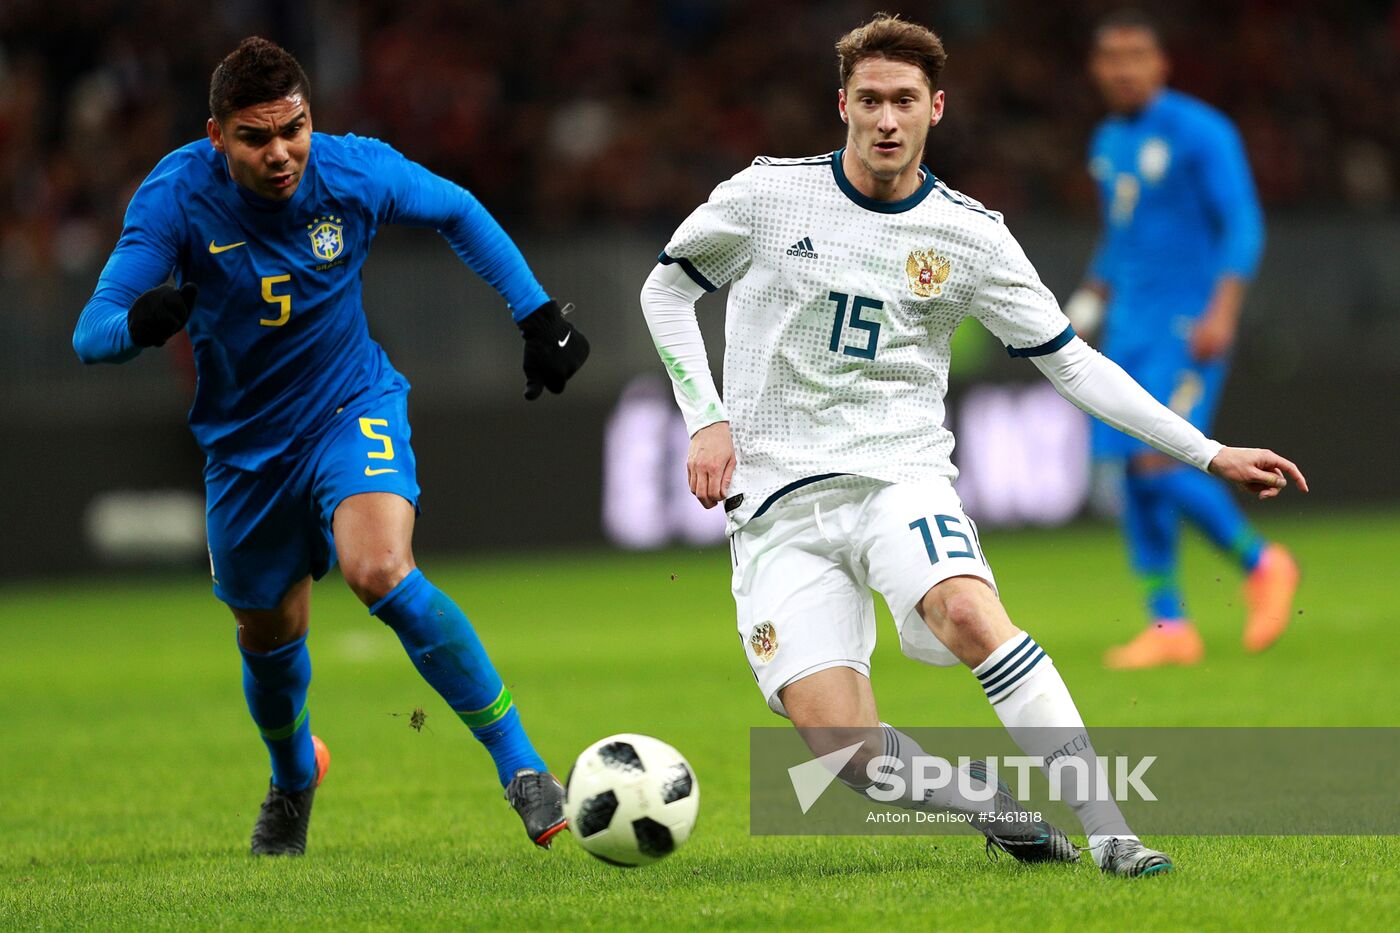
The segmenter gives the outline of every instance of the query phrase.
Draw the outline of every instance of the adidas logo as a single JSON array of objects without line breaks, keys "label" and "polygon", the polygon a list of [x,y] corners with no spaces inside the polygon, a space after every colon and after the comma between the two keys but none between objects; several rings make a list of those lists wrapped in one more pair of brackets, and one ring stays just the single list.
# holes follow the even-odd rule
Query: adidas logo
[{"label": "adidas logo", "polygon": [[819,255],[815,250],[810,237],[806,237],[791,246],[786,250],[786,254],[790,256],[796,256],[801,258],[818,259]]}]

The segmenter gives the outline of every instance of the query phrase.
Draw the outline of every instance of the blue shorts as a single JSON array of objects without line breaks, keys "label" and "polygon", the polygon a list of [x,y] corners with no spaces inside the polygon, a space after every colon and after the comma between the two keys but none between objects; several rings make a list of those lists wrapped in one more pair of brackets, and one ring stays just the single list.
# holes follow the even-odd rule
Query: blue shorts
[{"label": "blue shorts", "polygon": [[[1161,343],[1115,353],[1109,347],[1105,352],[1154,397],[1207,434],[1217,411],[1228,371],[1228,358],[1224,357],[1202,363],[1192,359],[1185,341],[1165,340]],[[1157,452],[1154,448],[1095,419],[1092,425],[1092,448],[1095,457],[1102,459],[1128,458],[1136,454]]]},{"label": "blue shorts", "polygon": [[336,562],[332,525],[335,509],[346,498],[363,492],[395,493],[417,507],[419,488],[407,414],[407,390],[352,401],[311,437],[299,457],[251,472],[211,461],[205,466],[207,533],[215,596],[231,607],[241,609],[276,608],[290,588],[308,575],[319,580]]}]

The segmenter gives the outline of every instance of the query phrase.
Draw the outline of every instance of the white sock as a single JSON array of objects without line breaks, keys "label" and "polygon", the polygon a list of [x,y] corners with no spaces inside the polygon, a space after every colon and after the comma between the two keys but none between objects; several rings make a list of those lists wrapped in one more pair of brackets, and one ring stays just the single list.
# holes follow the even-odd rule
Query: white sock
[{"label": "white sock", "polygon": [[[858,785],[846,782],[851,788],[869,799],[907,809],[924,810],[947,810],[976,815],[992,810],[995,791],[988,788],[986,782],[973,777],[964,768],[964,773],[946,781],[934,781],[936,769],[947,769],[942,774],[952,774],[956,767],[946,759],[929,755],[912,738],[887,724],[881,723],[884,740],[883,755],[899,760],[903,766],[895,771],[903,784],[902,795],[887,800],[888,794],[872,795],[870,791],[892,786],[873,783]],[[918,786],[915,780],[915,768],[923,768],[931,782],[947,784],[935,789]]]},{"label": "white sock", "polygon": [[[1080,758],[1087,763],[1087,774],[1099,776],[1101,769],[1081,717],[1053,661],[1029,635],[1020,632],[995,649],[985,661],[973,670],[1004,726],[1025,755],[1037,756],[1048,763],[1058,758]],[[1063,797],[1080,820],[1092,848],[1098,840],[1095,858],[1099,861],[1104,843],[1111,837],[1134,838],[1115,800],[1094,800],[1093,786],[1080,787],[1079,774],[1073,767],[1059,767]]]}]

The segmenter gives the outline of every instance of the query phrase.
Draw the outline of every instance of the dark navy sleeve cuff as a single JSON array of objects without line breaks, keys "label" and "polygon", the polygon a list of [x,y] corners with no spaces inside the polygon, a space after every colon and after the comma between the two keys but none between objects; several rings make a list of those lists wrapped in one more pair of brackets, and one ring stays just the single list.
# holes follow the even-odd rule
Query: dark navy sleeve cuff
[{"label": "dark navy sleeve cuff", "polygon": [[682,257],[671,257],[663,250],[658,256],[658,261],[663,265],[678,264],[687,275],[698,285],[708,292],[715,292],[718,288],[698,271],[691,261]]},{"label": "dark navy sleeve cuff", "polygon": [[1027,358],[1042,356],[1055,352],[1067,345],[1076,335],[1072,325],[1067,325],[1061,333],[1047,342],[1033,347],[1021,349],[1010,347],[1006,348],[1009,355],[1014,358],[1018,357]]}]

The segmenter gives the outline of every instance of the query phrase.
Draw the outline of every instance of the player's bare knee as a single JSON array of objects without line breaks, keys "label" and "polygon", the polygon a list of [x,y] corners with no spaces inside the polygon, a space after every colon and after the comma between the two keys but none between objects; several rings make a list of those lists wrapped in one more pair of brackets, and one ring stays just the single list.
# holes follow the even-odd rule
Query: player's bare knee
[{"label": "player's bare knee", "polygon": [[919,612],[933,633],[961,660],[970,664],[978,663],[1016,631],[995,594],[983,581],[971,578],[954,578],[934,586],[919,603]]},{"label": "player's bare knee", "polygon": [[941,637],[945,635],[963,635],[975,631],[984,624],[985,615],[981,599],[966,590],[956,589],[949,591],[934,587],[926,595],[920,605],[921,613],[932,630]]},{"label": "player's bare knee", "polygon": [[257,653],[272,652],[306,634],[306,621],[292,613],[275,610],[259,610],[249,611],[234,609],[233,613],[237,624],[237,636],[239,645],[246,650]]},{"label": "player's bare knee", "polygon": [[349,562],[342,562],[342,572],[347,584],[359,599],[367,606],[377,603],[390,593],[413,569],[412,563],[400,555],[390,552],[355,559]]},{"label": "player's bare knee", "polygon": [[305,635],[309,625],[309,599],[311,579],[307,577],[292,585],[274,608],[256,609],[230,608],[237,624],[237,640],[241,647],[254,653],[266,653],[277,649]]}]

